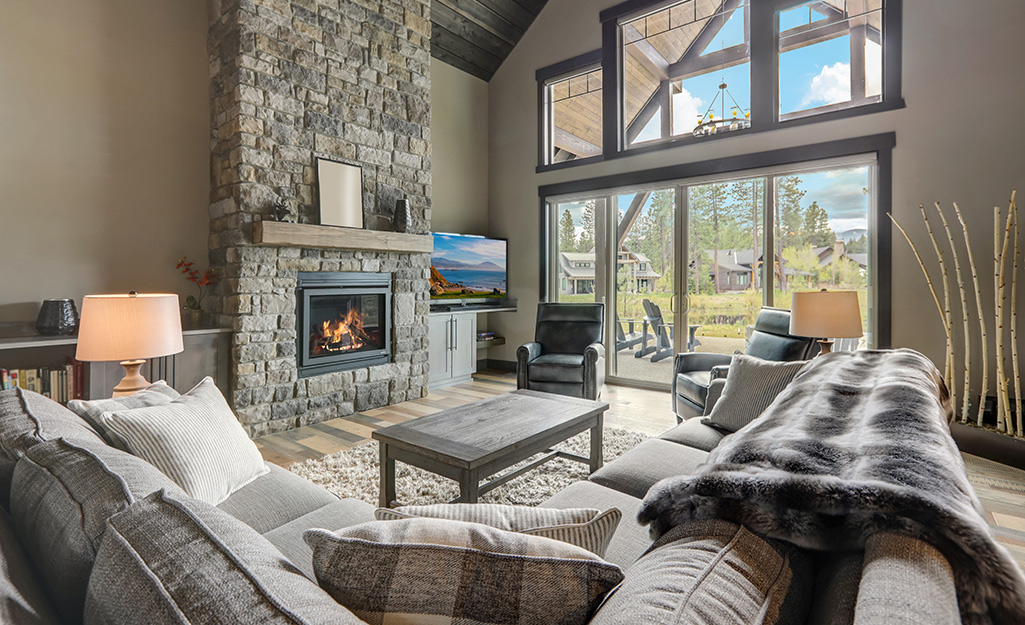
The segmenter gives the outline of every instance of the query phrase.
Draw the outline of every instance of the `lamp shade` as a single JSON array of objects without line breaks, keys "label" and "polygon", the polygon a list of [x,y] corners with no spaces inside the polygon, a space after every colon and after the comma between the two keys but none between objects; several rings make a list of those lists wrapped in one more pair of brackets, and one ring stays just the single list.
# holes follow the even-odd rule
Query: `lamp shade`
[{"label": "lamp shade", "polygon": [[81,312],[78,343],[76,357],[79,361],[119,361],[142,360],[170,355],[183,351],[183,343],[178,295],[174,294],[120,294],[116,295],[89,295],[84,298]]},{"label": "lamp shade", "polygon": [[827,339],[838,338],[857,338],[863,335],[861,314],[857,291],[826,291],[793,292],[791,308],[790,335]]}]

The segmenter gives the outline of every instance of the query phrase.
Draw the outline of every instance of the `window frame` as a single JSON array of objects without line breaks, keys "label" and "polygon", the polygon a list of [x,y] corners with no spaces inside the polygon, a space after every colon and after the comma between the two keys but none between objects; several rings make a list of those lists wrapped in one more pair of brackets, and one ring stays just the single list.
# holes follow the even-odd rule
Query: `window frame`
[{"label": "window frame", "polygon": [[873,238],[875,332],[875,349],[885,349],[891,347],[892,281],[892,229],[886,226],[892,203],[892,150],[897,142],[893,132],[717,159],[540,186],[538,187],[541,231],[539,287],[539,302],[551,301],[552,239],[550,202],[566,201],[574,196],[606,195],[620,190],[667,183],[690,179],[692,185],[705,177],[720,177],[776,167],[814,165],[822,161],[874,154],[876,171],[876,193],[873,219],[876,227]]},{"label": "window frame", "polygon": [[[548,163],[548,148],[552,130],[551,103],[548,96],[548,87],[553,83],[578,75],[601,69],[604,78],[605,74],[602,63],[602,51],[598,49],[537,70],[535,74],[538,91],[537,117],[538,137],[537,149],[538,149],[537,173],[556,170],[583,164],[599,162],[604,159],[606,152],[604,144],[604,130],[602,134],[603,142],[601,154],[595,156],[556,163]],[[602,118],[604,121],[605,92],[602,84]]]},{"label": "window frame", "polygon": [[627,139],[627,128],[624,122],[622,24],[659,10],[678,4],[680,0],[628,0],[599,13],[602,29],[603,107],[603,158],[607,160],[709,141],[888,111],[906,107],[901,93],[902,25],[902,0],[882,0],[883,24],[883,80],[881,101],[817,114],[807,115],[781,121],[778,104],[779,58],[778,13],[804,3],[808,0],[750,0],[746,6],[750,13],[751,122],[750,127],[734,131],[701,136],[685,135],[673,136],[629,147]]}]

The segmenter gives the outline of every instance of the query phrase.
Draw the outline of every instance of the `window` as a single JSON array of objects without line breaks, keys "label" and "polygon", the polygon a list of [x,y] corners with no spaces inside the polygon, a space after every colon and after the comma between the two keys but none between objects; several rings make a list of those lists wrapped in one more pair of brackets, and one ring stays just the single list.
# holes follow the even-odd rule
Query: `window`
[{"label": "window", "polygon": [[900,48],[901,0],[661,0],[639,9],[634,1],[602,11],[604,58],[617,60],[617,66],[604,68],[606,109],[615,104],[616,123],[605,129],[605,157],[654,144],[701,140],[725,134],[771,130],[793,123],[824,120],[903,107],[900,91]]},{"label": "window", "polygon": [[[889,346],[889,320],[881,315],[889,310],[890,234],[885,215],[889,207],[890,163],[893,133],[806,146],[796,155],[789,149],[541,186],[549,231],[560,241],[547,247],[560,253],[541,258],[548,272],[559,266],[567,249],[584,252],[595,267],[579,277],[588,281],[571,294],[542,285],[548,301],[608,301],[610,305],[607,322],[623,349],[610,356],[609,376],[657,383],[657,372],[634,362],[635,350],[664,349],[642,339],[652,332],[647,301],[661,310],[668,343],[676,350],[727,353],[743,348],[747,332],[762,305],[789,308],[793,293],[808,290],[850,290],[858,292],[864,325],[863,339],[838,342],[837,349]],[[553,274],[546,284],[567,289]]]},{"label": "window", "polygon": [[882,98],[882,0],[830,1],[816,0],[779,12],[777,35],[779,59],[778,84],[780,120],[786,120],[879,102]]},{"label": "window", "polygon": [[623,107],[626,142],[628,146],[675,136],[695,134],[702,135],[741,129],[750,126],[750,101],[751,95],[749,30],[745,0],[717,3],[697,0],[686,1],[622,23]]},{"label": "window", "polygon": [[539,137],[539,166],[553,166],[574,161],[600,157],[603,151],[602,122],[603,74],[600,63],[600,50],[538,71],[540,132]]}]

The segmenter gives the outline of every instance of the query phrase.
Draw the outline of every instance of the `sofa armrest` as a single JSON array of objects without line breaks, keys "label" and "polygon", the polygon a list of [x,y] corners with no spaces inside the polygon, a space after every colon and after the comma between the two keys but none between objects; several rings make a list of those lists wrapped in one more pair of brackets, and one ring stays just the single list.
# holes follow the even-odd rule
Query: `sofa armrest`
[{"label": "sofa armrest", "polygon": [[603,344],[598,341],[587,346],[584,352],[585,362],[592,363],[592,364],[605,357],[605,348]]},{"label": "sofa armrest", "polygon": [[517,352],[517,389],[523,389],[528,387],[528,364],[537,358],[542,355],[542,347],[540,343],[536,342],[528,342],[518,347]]},{"label": "sofa armrest", "polygon": [[944,556],[933,546],[917,538],[882,532],[871,535],[866,542],[864,563],[858,591],[854,625],[881,625],[900,622],[909,623],[929,623],[933,625],[961,625],[954,577],[951,566]]},{"label": "sofa armrest", "polygon": [[711,380],[708,389],[704,409],[703,416],[708,416],[717,402],[721,397],[723,389],[725,386],[726,380],[721,378]]},{"label": "sofa armrest", "polygon": [[729,365],[720,365],[711,368],[711,380],[721,379],[725,379],[727,377],[729,370]]}]

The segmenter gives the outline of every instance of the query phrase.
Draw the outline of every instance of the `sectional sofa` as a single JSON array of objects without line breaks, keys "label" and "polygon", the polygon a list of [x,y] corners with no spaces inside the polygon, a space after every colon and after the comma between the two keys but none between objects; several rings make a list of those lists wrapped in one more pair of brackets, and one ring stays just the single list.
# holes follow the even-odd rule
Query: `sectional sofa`
[{"label": "sectional sofa", "polygon": [[[116,623],[207,622],[228,618],[234,622],[358,623],[314,583],[310,550],[301,536],[309,528],[337,529],[374,520],[374,507],[358,500],[342,499],[277,466],[215,507],[186,499],[174,483],[146,462],[109,446],[88,423],[59,404],[19,388],[0,394],[0,622],[42,624],[60,622]],[[704,530],[704,540],[689,538],[653,547],[646,530],[634,520],[647,488],[664,477],[687,473],[701,463],[725,435],[693,418],[644,443],[543,503],[552,508],[619,508],[625,514],[605,557],[623,568],[627,582],[591,621],[595,623],[630,623],[649,606],[700,606],[693,596],[703,571],[734,545],[743,529],[724,522]],[[950,566],[934,548],[917,540],[884,534],[873,538],[863,551],[838,554],[802,554],[813,566],[790,583],[806,597],[799,621],[817,624],[960,623]],[[683,575],[694,582],[685,596],[672,575]],[[758,623],[787,622],[781,613],[772,611]],[[723,381],[712,387],[706,412],[714,405]],[[178,580],[178,586],[153,581],[156,575]],[[177,598],[182,591],[191,598],[186,603]],[[251,598],[254,587],[264,594]]]}]

